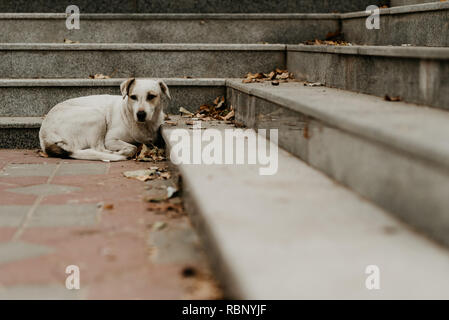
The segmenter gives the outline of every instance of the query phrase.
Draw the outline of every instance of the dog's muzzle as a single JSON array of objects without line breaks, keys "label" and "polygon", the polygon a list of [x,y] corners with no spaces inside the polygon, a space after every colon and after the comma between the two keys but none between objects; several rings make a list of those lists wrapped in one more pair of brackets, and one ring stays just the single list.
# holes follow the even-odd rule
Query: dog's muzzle
[{"label": "dog's muzzle", "polygon": [[146,114],[147,115],[145,111],[139,111],[136,113],[137,119],[140,122],[145,122],[146,118]]}]

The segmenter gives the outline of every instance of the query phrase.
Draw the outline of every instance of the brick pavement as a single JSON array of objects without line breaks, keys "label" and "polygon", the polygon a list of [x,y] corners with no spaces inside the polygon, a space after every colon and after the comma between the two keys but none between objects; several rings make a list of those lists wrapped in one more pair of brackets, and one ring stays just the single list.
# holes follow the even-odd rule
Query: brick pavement
[{"label": "brick pavement", "polygon": [[[33,150],[0,150],[0,299],[11,299],[21,298],[68,299],[211,299],[220,297],[220,292],[209,270],[197,236],[181,208],[179,196],[157,204],[145,201],[155,192],[159,192],[171,183],[176,185],[176,174],[171,167],[172,178],[168,180],[155,180],[144,182],[123,177],[123,171],[145,169],[151,166],[168,167],[166,162],[143,163],[132,161],[113,163],[58,159],[40,157]],[[80,289],[69,290],[65,287],[66,269],[70,265],[77,265],[80,271]],[[176,210],[165,204],[172,202]]]}]

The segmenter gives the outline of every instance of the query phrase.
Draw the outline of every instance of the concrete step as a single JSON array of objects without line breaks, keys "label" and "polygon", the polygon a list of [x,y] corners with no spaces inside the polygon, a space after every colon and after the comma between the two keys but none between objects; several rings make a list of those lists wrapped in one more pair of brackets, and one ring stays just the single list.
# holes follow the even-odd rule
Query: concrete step
[{"label": "concrete step", "polygon": [[316,82],[324,83],[328,86],[380,96],[400,97],[404,101],[426,105],[438,108],[449,109],[449,48],[370,46],[324,46],[288,45],[287,66],[289,71],[294,73],[296,78]]},{"label": "concrete step", "polygon": [[11,148],[12,149],[30,149],[39,148],[39,131],[43,118],[44,117],[0,117],[0,148],[5,149]]},{"label": "concrete step", "polygon": [[[449,279],[446,275],[449,267],[449,256],[448,251],[415,232],[378,207],[343,187],[287,152],[279,149],[277,174],[261,177],[258,165],[198,165],[180,164],[179,168],[182,174],[184,202],[197,230],[203,238],[207,252],[224,286],[226,297],[242,299],[449,299]],[[365,272],[368,265],[376,265],[380,271],[380,290],[368,290],[364,284],[368,276]],[[175,146],[170,137],[174,130],[184,127],[165,126],[162,131],[169,148]],[[202,128],[211,127],[220,131],[231,128],[203,121]],[[194,134],[191,128],[186,131],[191,140]]]},{"label": "concrete step", "polygon": [[[8,116],[15,117],[43,116],[56,104],[68,99],[83,96],[99,94],[107,94],[120,95],[120,83],[126,79],[106,79],[102,80],[82,79],[20,79],[16,80],[6,79],[0,79],[0,117],[4,117]],[[188,108],[197,108],[203,104],[212,102],[217,96],[225,96],[226,91],[224,79],[195,79],[169,78],[164,80],[169,87],[172,99],[164,101],[165,105],[165,112],[170,113],[177,113],[180,107]]]},{"label": "concrete step", "polygon": [[[325,1],[307,0],[295,0],[272,2],[274,1],[246,0],[231,0],[221,1],[199,0],[98,0],[94,1],[88,0],[79,0],[75,3],[80,9],[81,12],[88,13],[318,13],[345,12],[361,10],[372,4],[376,4],[380,6],[387,3],[387,0],[354,0],[350,1],[344,0]],[[43,12],[64,13],[67,6],[72,5],[73,1],[65,0],[29,1],[20,1],[0,0],[0,12]]]},{"label": "concrete step", "polygon": [[64,38],[87,43],[257,43],[261,42],[297,44],[309,40],[319,39],[324,40],[329,32],[342,31],[346,40],[355,44],[386,45],[395,45],[408,44],[422,46],[449,46],[449,35],[445,32],[437,32],[449,29],[449,3],[439,2],[436,3],[381,9],[380,29],[368,30],[365,25],[368,14],[364,11],[341,14],[334,13],[320,14],[156,14],[81,14],[82,28],[78,30],[67,30],[66,25],[66,13],[27,13],[0,13],[0,29],[4,30],[0,36],[0,43],[62,43]]},{"label": "concrete step", "polygon": [[346,41],[356,44],[375,45],[397,45],[408,44],[416,46],[441,46],[448,47],[449,45],[449,27],[449,2],[436,2],[431,3],[388,8],[380,10],[380,29],[367,29],[365,24],[368,15],[365,11],[341,14],[342,31]]},{"label": "concrete step", "polygon": [[391,7],[400,6],[410,5],[427,3],[438,2],[435,0],[390,0],[390,5]]},{"label": "concrete step", "polygon": [[86,78],[90,75],[100,73],[118,78],[134,76],[139,77],[183,77],[187,76],[209,78],[241,77],[249,71],[268,72],[277,67],[281,68],[285,66],[285,45],[228,44],[64,44],[0,44],[0,78]]},{"label": "concrete step", "polygon": [[387,210],[440,242],[449,245],[449,199],[447,191],[449,187],[449,144],[446,138],[449,134],[449,112],[400,102],[389,102],[377,97],[324,87],[307,87],[300,83],[286,83],[276,87],[269,84],[244,84],[239,80],[228,80],[227,102],[236,109],[236,120],[255,128],[279,128],[279,145],[321,171]]},{"label": "concrete step", "polygon": [[290,43],[295,44],[314,39],[324,39],[329,32],[335,32],[339,27],[339,14],[333,14],[80,14],[80,30],[67,30],[66,25],[66,14],[14,14],[2,13],[0,17],[0,43],[9,43],[27,42],[34,43],[62,43],[65,38],[86,43],[258,43],[262,42],[275,43]]}]

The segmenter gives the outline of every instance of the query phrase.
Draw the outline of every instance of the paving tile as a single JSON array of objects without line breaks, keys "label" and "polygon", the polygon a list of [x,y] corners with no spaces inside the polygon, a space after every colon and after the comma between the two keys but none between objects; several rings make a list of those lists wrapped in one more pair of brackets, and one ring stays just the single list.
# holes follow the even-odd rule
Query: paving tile
[{"label": "paving tile", "polygon": [[29,243],[21,242],[7,242],[0,244],[0,264],[5,263],[14,262],[14,261],[36,257],[50,253],[52,249],[48,247]]},{"label": "paving tile", "polygon": [[21,223],[26,215],[26,214],[31,206],[9,205],[4,205],[0,206],[0,227],[16,227],[20,226]]},{"label": "paving tile", "polygon": [[22,285],[7,287],[0,287],[0,300],[77,300],[84,299],[87,294],[87,289],[80,288],[79,290],[68,290],[65,286],[56,284],[52,284],[48,285]]},{"label": "paving tile", "polygon": [[97,215],[99,210],[96,204],[85,204],[75,205],[71,204],[69,205],[42,205],[37,208],[30,220],[28,227],[50,227],[73,226],[87,226],[96,224],[98,221]]},{"label": "paving tile", "polygon": [[3,176],[17,177],[28,176],[50,176],[56,168],[56,164],[8,164],[0,173],[0,177]]},{"label": "paving tile", "polygon": [[78,187],[67,186],[63,185],[47,184],[41,184],[37,185],[10,189],[6,191],[25,194],[43,195],[44,196],[61,194],[65,194],[73,192],[83,190]]},{"label": "paving tile", "polygon": [[179,263],[184,264],[195,263],[203,258],[200,246],[200,242],[198,237],[192,228],[188,223],[184,222],[183,223],[171,224],[163,229],[150,232],[148,243],[151,247],[155,249],[151,257],[152,261],[155,263],[167,264],[165,263]]},{"label": "paving tile", "polygon": [[98,175],[107,173],[107,164],[103,163],[62,163],[55,176],[72,175]]}]

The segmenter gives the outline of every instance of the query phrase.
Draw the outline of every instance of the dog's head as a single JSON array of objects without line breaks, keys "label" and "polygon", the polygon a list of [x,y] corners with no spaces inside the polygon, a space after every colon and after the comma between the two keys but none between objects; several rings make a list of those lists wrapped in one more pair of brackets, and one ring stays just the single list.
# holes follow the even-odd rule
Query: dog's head
[{"label": "dog's head", "polygon": [[120,87],[123,99],[127,98],[127,107],[132,112],[134,120],[142,123],[151,120],[155,112],[160,108],[161,100],[161,95],[164,94],[170,99],[171,99],[168,87],[162,80],[140,79],[130,78],[122,83]]}]

